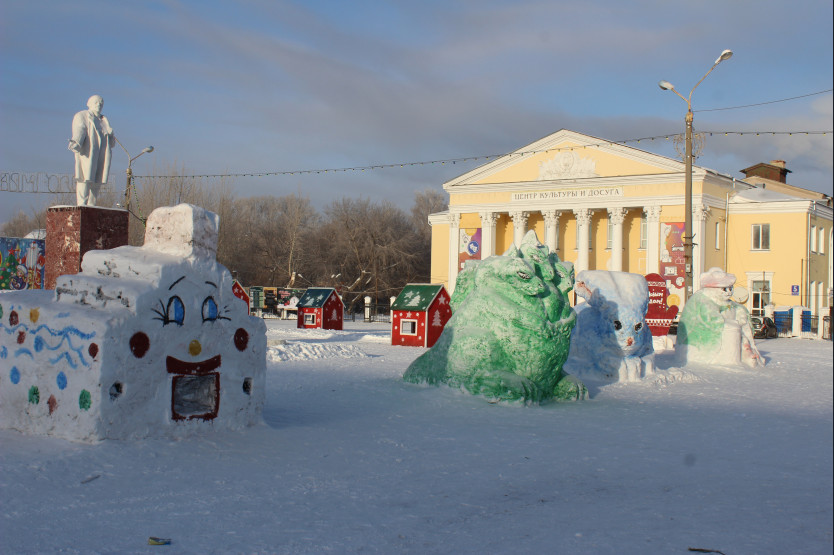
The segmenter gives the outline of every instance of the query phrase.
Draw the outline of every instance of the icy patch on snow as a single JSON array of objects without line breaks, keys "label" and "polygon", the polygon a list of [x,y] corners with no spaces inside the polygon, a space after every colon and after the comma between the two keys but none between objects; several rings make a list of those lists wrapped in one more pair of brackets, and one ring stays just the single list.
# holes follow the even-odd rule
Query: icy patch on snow
[{"label": "icy patch on snow", "polygon": [[380,343],[389,344],[391,340],[390,334],[380,335],[372,335],[369,334],[360,336],[358,339],[359,342],[363,342]]},{"label": "icy patch on snow", "polygon": [[368,356],[356,346],[347,344],[298,343],[288,343],[271,346],[267,349],[267,362],[274,362],[297,361],[320,359],[341,358],[367,358]]},{"label": "icy patch on snow", "polygon": [[703,378],[692,372],[681,368],[668,368],[670,369],[659,371],[643,379],[643,383],[646,383],[657,386],[664,386],[676,383],[695,383],[704,382]]}]

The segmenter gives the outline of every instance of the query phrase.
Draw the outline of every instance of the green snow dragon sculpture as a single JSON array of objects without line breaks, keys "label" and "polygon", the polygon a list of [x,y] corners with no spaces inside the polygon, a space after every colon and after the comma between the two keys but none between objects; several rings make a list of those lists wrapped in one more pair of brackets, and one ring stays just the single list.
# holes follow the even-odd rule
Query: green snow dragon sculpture
[{"label": "green snow dragon sculpture", "polygon": [[503,256],[493,256],[481,261],[469,261],[457,278],[455,290],[450,302],[453,313],[437,343],[409,366],[404,375],[405,382],[435,384],[444,383],[493,400],[540,402],[550,400],[578,400],[587,397],[587,390],[579,380],[564,373],[562,367],[569,353],[571,332],[576,322],[576,314],[570,305],[567,294],[573,287],[573,265],[562,261],[536,238],[535,232],[530,230],[517,250],[513,245]]}]

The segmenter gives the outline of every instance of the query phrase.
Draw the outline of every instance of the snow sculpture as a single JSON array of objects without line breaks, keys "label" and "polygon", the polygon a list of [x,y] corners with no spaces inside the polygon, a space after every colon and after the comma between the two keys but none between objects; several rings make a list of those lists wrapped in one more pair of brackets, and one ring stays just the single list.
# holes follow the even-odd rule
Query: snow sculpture
[{"label": "snow sculpture", "polygon": [[649,301],[647,281],[641,275],[623,272],[586,270],[579,273],[575,288],[576,294],[588,301],[576,307],[577,323],[572,333],[570,353],[564,369],[581,378],[614,379],[620,382],[634,382],[654,373],[654,352],[651,332],[645,319]]},{"label": "snow sculpture", "polygon": [[544,246],[539,243],[534,232],[530,230],[525,237],[519,250],[513,247],[502,256],[493,256],[481,261],[469,260],[459,275],[451,302],[453,313],[437,343],[412,363],[404,374],[404,380],[414,383],[447,384],[493,400],[520,400],[539,402],[550,399],[573,400],[585,398],[587,392],[583,384],[562,370],[570,345],[570,333],[575,323],[575,314],[565,294],[572,287],[573,267],[569,262],[562,262]]},{"label": "snow sculpture", "polygon": [[756,347],[748,311],[744,306],[732,300],[733,286],[736,280],[735,275],[727,273],[718,268],[713,268],[701,275],[702,289],[695,293],[686,303],[679,322],[676,348],[677,354],[683,364],[690,362],[698,362],[723,366],[744,366],[753,368],[764,366],[765,362]]},{"label": "snow sculpture", "polygon": [[0,295],[0,426],[34,434],[43,434],[83,441],[161,436],[178,437],[213,429],[235,429],[259,422],[264,400],[266,357],[265,325],[261,319],[248,316],[246,303],[233,295],[233,277],[215,258],[218,216],[201,208],[185,204],[155,210],[148,219],[145,246],[88,251],[83,258],[81,274],[59,276],[55,291],[22,291]]}]

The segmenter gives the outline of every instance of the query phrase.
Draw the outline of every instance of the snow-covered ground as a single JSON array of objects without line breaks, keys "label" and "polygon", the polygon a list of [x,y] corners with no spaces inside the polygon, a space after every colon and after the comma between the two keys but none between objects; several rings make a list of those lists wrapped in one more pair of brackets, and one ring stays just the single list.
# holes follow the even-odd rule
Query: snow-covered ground
[{"label": "snow-covered ground", "polygon": [[[763,370],[731,370],[694,366],[676,370],[670,353],[657,354],[661,377],[638,384],[591,385],[591,401],[541,406],[495,404],[451,389],[410,385],[400,379],[406,367],[424,349],[391,346],[387,324],[346,323],[346,331],[296,330],[290,321],[268,320],[267,395],[264,424],[238,433],[226,432],[185,440],[108,441],[90,445],[0,431],[0,553],[479,553],[690,553],[689,548],[719,550],[726,554],[832,552],[832,342],[779,338],[757,342],[769,362]],[[148,546],[148,536],[171,538],[170,546]]]}]

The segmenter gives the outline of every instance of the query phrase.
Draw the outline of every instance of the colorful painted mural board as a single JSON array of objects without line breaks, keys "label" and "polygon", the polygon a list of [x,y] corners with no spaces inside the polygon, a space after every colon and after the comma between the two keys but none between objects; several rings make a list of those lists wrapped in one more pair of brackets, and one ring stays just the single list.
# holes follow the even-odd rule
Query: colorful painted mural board
[{"label": "colorful painted mural board", "polygon": [[31,239],[4,237],[0,237],[0,290],[44,289],[45,240],[41,239]]}]

